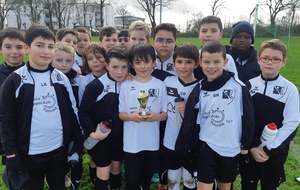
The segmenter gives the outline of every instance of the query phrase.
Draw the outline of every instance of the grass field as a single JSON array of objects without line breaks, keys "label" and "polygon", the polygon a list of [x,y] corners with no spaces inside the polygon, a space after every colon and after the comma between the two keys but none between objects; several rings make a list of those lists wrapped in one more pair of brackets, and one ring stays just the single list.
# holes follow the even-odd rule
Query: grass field
[{"label": "grass field", "polygon": [[[286,179],[287,181],[282,184],[278,189],[281,190],[300,190],[300,184],[293,179],[300,176],[300,134],[298,133],[295,138],[292,142],[288,158],[286,164],[285,163]],[[296,39],[291,39],[289,44],[287,57],[288,61],[286,66],[282,68],[281,73],[283,76],[292,82],[296,85],[299,92],[300,86],[300,52],[299,50],[300,38],[294,38]],[[79,190],[92,190],[89,180],[88,169],[88,159],[86,155],[84,158],[84,171],[81,185]],[[178,45],[183,42],[189,42],[194,44],[198,47],[202,46],[197,38],[180,38],[176,40]],[[258,51],[260,44],[264,41],[269,39],[263,38],[256,38],[254,46]],[[235,190],[240,190],[240,181],[239,176],[234,184]],[[230,45],[228,38],[224,38],[219,41],[226,45]],[[4,183],[0,179],[0,190],[5,189]],[[151,190],[156,190],[158,184],[152,184]],[[280,39],[286,44],[288,44],[288,39],[284,38],[285,39]],[[0,169],[0,173],[2,173],[4,167],[1,164]],[[0,56],[0,63],[3,63],[3,58],[4,57]],[[93,37],[93,41],[97,41],[99,37]]]}]

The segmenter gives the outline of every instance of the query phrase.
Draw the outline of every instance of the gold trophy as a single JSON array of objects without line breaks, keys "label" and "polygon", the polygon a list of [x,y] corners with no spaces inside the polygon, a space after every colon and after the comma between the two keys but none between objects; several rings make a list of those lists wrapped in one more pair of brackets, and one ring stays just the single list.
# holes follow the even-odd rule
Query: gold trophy
[{"label": "gold trophy", "polygon": [[138,114],[142,116],[146,116],[148,115],[146,111],[146,106],[149,98],[149,94],[145,93],[139,93],[139,98],[137,98],[139,102],[139,105],[140,103],[142,109],[141,113]]}]

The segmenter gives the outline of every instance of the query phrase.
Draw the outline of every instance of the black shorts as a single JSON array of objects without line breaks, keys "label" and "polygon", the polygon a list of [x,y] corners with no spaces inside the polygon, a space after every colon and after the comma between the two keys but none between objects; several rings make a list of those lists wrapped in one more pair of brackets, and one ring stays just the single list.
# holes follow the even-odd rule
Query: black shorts
[{"label": "black shorts", "polygon": [[240,172],[242,181],[242,185],[243,189],[253,189],[253,185],[256,188],[258,181],[260,181],[261,187],[264,189],[271,189],[269,190],[275,189],[283,182],[285,181],[284,163],[276,160],[271,157],[265,162],[261,163],[256,162],[253,158],[249,155],[250,158],[248,162],[240,161]]},{"label": "black shorts", "polygon": [[239,161],[239,153],[237,156],[233,157],[225,157],[221,156],[209,147],[205,142],[201,141],[199,142],[198,163],[198,174],[197,178],[199,182],[206,183],[213,183],[215,179],[222,183],[229,183],[234,181],[235,179]]},{"label": "black shorts", "polygon": [[123,145],[113,146],[104,146],[101,142],[96,143],[98,144],[90,150],[89,149],[89,153],[92,157],[93,162],[95,163],[97,167],[105,167],[110,165],[111,163],[111,161],[123,161],[124,155],[123,149]]},{"label": "black shorts", "polygon": [[167,169],[176,170],[182,167],[183,167],[189,171],[191,171],[191,172],[197,169],[196,162],[197,164],[196,155],[192,155],[192,153],[188,153],[188,154],[183,156],[183,155],[177,153],[173,150],[169,149],[164,146],[163,147],[163,163],[164,165]]}]

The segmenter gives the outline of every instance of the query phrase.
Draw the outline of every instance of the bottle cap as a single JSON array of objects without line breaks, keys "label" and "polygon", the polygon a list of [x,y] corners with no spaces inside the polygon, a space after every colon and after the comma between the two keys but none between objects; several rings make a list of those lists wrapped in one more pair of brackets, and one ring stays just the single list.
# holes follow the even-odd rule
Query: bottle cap
[{"label": "bottle cap", "polygon": [[108,120],[106,120],[102,122],[103,127],[107,129],[112,129],[110,127],[112,120],[106,121]]},{"label": "bottle cap", "polygon": [[277,128],[276,124],[274,123],[269,123],[268,126],[268,128],[272,130],[276,130]]}]

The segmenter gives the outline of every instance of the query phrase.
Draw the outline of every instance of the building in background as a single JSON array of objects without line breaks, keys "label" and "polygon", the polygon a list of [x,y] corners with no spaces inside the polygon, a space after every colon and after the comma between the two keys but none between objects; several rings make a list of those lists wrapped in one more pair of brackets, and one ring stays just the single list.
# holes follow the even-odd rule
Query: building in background
[{"label": "building in background", "polygon": [[114,19],[114,26],[117,30],[128,29],[131,23],[133,23],[135,21],[140,20],[145,21],[145,18],[138,17],[132,16],[115,16]]},{"label": "building in background", "polygon": [[[60,5],[62,7],[64,7],[64,11],[62,13],[60,19],[53,11],[51,16],[49,9],[44,9],[45,6],[39,5],[35,10],[38,14],[36,21],[36,23],[42,24],[47,26],[51,29],[55,31],[62,27],[66,27],[73,28],[76,26],[84,26],[88,27],[91,31],[99,29],[102,26],[115,26],[114,21],[114,7],[108,3],[103,5],[103,16],[101,20],[101,7],[98,1],[89,1],[85,3],[86,1],[82,0],[78,0],[75,4],[70,4],[70,1],[66,0],[61,0]],[[16,27],[25,30],[30,27],[32,23],[31,14],[30,8],[25,3],[16,5],[13,9],[8,11],[5,22],[5,27]],[[14,0],[9,0],[5,2],[13,1]]]}]

